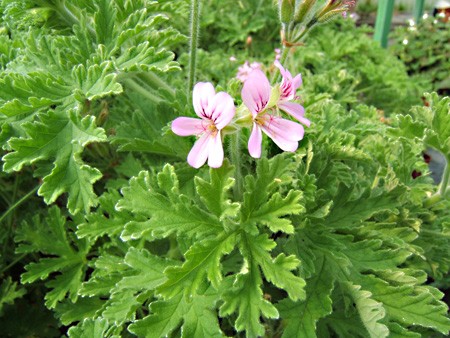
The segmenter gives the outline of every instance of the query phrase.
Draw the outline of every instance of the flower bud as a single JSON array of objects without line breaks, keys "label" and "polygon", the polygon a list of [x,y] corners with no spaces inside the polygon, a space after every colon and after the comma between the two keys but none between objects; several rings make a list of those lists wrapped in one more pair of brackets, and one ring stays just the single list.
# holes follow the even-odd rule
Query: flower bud
[{"label": "flower bud", "polygon": [[292,21],[295,9],[295,0],[279,0],[280,19],[282,23],[288,24]]},{"label": "flower bud", "polygon": [[294,21],[297,23],[300,23],[307,17],[311,10],[314,6],[316,4],[317,0],[304,0],[300,5],[297,10],[294,17]]}]

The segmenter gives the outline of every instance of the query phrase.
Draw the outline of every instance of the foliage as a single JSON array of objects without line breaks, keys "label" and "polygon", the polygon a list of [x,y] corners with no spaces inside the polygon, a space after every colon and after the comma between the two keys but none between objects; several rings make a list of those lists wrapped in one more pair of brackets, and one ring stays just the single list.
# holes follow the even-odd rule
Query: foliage
[{"label": "foliage", "polygon": [[[427,94],[428,107],[407,107],[412,100],[399,89],[414,91],[400,65],[348,23],[317,29],[305,46],[299,47],[285,64],[293,72],[301,70],[305,87],[303,98],[307,118],[312,122],[295,153],[283,153],[266,143],[263,159],[251,159],[245,151],[248,134],[237,134],[221,168],[191,169],[185,160],[194,139],[176,137],[168,124],[179,115],[195,116],[185,85],[186,75],[172,51],[184,53],[186,39],[179,30],[187,29],[188,7],[186,1],[101,0],[89,1],[50,0],[28,1],[3,0],[1,26],[9,33],[1,38],[0,121],[3,169],[0,175],[0,206],[6,210],[0,216],[0,320],[5,336],[130,337],[261,337],[418,337],[445,336],[450,331],[450,321],[441,291],[429,283],[431,279],[444,288],[450,266],[449,253],[450,200],[445,188],[434,186],[421,153],[429,145],[449,155],[449,99]],[[262,37],[266,29],[258,19],[246,26],[235,11],[221,12],[225,17],[219,24],[210,8],[218,8],[219,2],[204,2],[205,26],[216,28],[203,35],[203,51],[199,58],[198,80],[207,81],[211,75],[239,101],[240,85],[227,58],[249,33]],[[244,18],[252,18],[251,6],[257,2],[242,2]],[[273,45],[261,49],[261,60],[270,60]],[[275,12],[272,2],[261,2],[258,11]],[[377,108],[384,108],[392,117],[381,120]],[[238,58],[245,59],[245,52],[236,49]],[[211,36],[220,28],[225,28],[216,39]],[[267,71],[273,78],[277,75],[271,67]],[[233,146],[242,150],[234,157]],[[413,170],[423,173],[414,179]],[[179,16],[180,22],[166,19]]]},{"label": "foliage", "polygon": [[450,95],[450,76],[448,72],[450,65],[450,47],[448,43],[450,36],[448,24],[440,21],[433,17],[429,17],[422,20],[416,25],[405,27],[400,27],[395,30],[392,35],[394,42],[391,47],[392,52],[400,58],[405,63],[408,73],[414,77],[415,81],[420,81],[425,83],[429,90],[433,90],[443,95]]}]

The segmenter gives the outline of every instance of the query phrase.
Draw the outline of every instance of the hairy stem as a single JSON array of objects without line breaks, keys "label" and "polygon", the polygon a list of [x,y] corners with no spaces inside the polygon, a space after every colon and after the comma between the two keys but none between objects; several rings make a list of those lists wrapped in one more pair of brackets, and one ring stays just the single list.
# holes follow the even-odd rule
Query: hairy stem
[{"label": "hairy stem", "polygon": [[188,84],[187,92],[189,97],[195,81],[196,62],[197,52],[197,48],[199,35],[200,17],[200,10],[201,6],[200,4],[200,0],[191,0],[191,14],[190,37],[189,65]]},{"label": "hairy stem", "polygon": [[236,181],[233,190],[234,200],[239,202],[242,198],[243,179],[242,174],[241,166],[242,166],[241,162],[240,141],[240,130],[231,135],[230,146],[230,155],[232,164],[235,166],[235,177]]}]

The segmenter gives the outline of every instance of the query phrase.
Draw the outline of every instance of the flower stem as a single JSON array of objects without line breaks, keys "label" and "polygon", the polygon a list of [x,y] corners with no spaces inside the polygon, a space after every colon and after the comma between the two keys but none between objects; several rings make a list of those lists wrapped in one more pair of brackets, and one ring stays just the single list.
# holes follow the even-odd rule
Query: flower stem
[{"label": "flower stem", "polygon": [[243,179],[242,175],[240,144],[240,130],[231,135],[230,148],[230,155],[232,164],[235,166],[235,179],[236,181],[233,190],[234,200],[239,202],[242,198]]},{"label": "flower stem", "polygon": [[189,97],[195,81],[196,62],[198,39],[199,35],[200,17],[200,0],[191,0],[191,14],[190,37],[189,65],[188,84],[187,92]]}]

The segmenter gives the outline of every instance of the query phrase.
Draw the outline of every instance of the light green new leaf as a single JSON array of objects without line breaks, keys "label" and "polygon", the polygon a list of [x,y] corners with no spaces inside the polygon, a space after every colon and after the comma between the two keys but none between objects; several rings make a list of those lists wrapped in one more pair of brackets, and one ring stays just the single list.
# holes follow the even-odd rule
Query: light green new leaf
[{"label": "light green new leaf", "polygon": [[326,316],[332,312],[332,304],[331,295],[334,285],[335,276],[327,265],[324,256],[319,256],[314,263],[316,267],[316,273],[306,281],[306,299],[295,302],[289,299],[285,299],[278,303],[277,307],[286,323],[284,330],[283,337],[296,337],[313,338],[317,337],[316,330],[317,321]]},{"label": "light green new leaf", "polygon": [[219,218],[227,216],[236,216],[239,206],[237,203],[231,203],[228,197],[228,192],[236,182],[232,175],[234,171],[234,167],[230,165],[228,161],[224,161],[223,165],[217,169],[210,169],[210,181],[207,181],[199,177],[195,177],[195,182],[197,191],[201,199],[208,209],[211,212]]},{"label": "light green new leaf", "polygon": [[378,321],[385,317],[385,311],[382,303],[380,303],[371,298],[371,293],[367,291],[361,290],[361,286],[352,284],[346,281],[343,285],[344,285],[347,291],[351,296],[364,326],[367,330],[371,338],[386,338],[389,334],[389,330],[387,326]]},{"label": "light green new leaf", "polygon": [[235,323],[235,327],[238,332],[246,331],[246,337],[253,337],[264,336],[265,330],[264,326],[260,320],[261,316],[271,319],[275,319],[279,318],[278,310],[268,301],[264,299],[261,287],[262,281],[258,266],[253,262],[249,262],[245,261],[244,265],[240,273],[235,276],[226,278],[222,288],[223,292],[222,298],[224,302],[220,308],[220,316],[222,317],[230,315],[237,311],[237,318]]},{"label": "light green new leaf", "polygon": [[78,298],[78,294],[84,275],[86,255],[90,248],[84,240],[70,240],[67,235],[66,230],[66,218],[61,215],[60,209],[56,207],[49,208],[48,216],[42,220],[37,214],[33,219],[32,223],[24,222],[17,232],[16,239],[19,244],[16,252],[25,253],[35,253],[39,252],[46,255],[55,256],[42,258],[37,262],[32,262],[25,266],[26,272],[22,274],[21,279],[22,283],[30,283],[40,279],[47,279],[49,275],[55,273],[56,277],[47,282],[46,286],[51,289],[45,296],[47,307],[54,308],[58,302],[65,298],[66,296],[74,302]]},{"label": "light green new leaf", "polygon": [[39,122],[27,123],[24,127],[30,138],[14,138],[9,141],[9,145],[14,151],[3,157],[5,172],[18,171],[25,165],[34,163],[40,160],[54,160],[54,166],[51,172],[44,177],[43,183],[38,192],[48,204],[52,203],[64,192],[69,192],[68,203],[69,210],[73,215],[82,210],[88,212],[91,206],[96,205],[96,196],[91,185],[101,177],[100,171],[83,163],[81,159],[81,154],[85,146],[94,142],[102,142],[107,139],[103,129],[97,128],[93,117],[87,117],[80,119],[72,110],[67,117],[64,112],[50,112],[46,114],[41,114]]},{"label": "light green new leaf", "polygon": [[165,270],[165,274],[168,280],[157,288],[157,292],[161,294],[166,298],[170,298],[182,292],[187,298],[190,295],[194,295],[206,276],[216,290],[220,285],[222,278],[221,267],[220,262],[221,258],[232,251],[236,242],[236,235],[223,234],[212,240],[206,240],[195,244],[186,252],[185,257],[186,260],[182,266],[178,267],[170,267]]},{"label": "light green new leaf", "polygon": [[195,295],[191,298],[187,298],[180,293],[167,300],[159,300],[150,304],[150,310],[151,314],[143,319],[138,320],[129,326],[129,331],[139,336],[146,337],[162,337],[167,336],[177,328],[183,320],[181,329],[183,333],[182,337],[188,338],[193,337],[205,338],[214,337],[224,337],[221,331],[218,323],[217,316],[213,310],[217,297],[216,291],[210,288],[204,292]]}]

